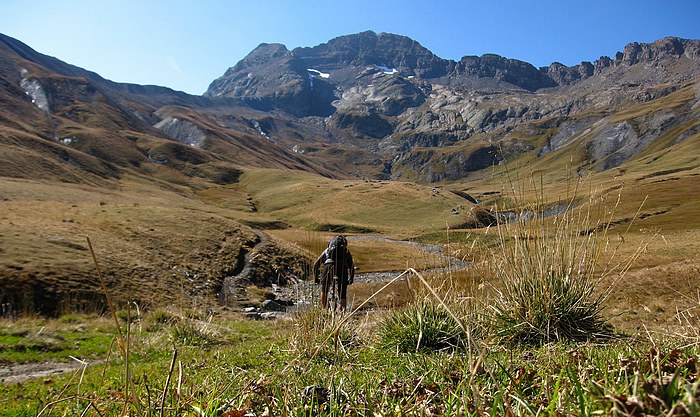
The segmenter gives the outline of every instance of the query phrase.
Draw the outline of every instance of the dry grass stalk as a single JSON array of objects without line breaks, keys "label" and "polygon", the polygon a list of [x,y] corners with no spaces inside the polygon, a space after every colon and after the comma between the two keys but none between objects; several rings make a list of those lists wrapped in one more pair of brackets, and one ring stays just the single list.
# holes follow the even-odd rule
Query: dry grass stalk
[{"label": "dry grass stalk", "polygon": [[160,412],[160,416],[163,417],[165,409],[165,403],[167,394],[174,368],[177,357],[177,349],[174,349],[172,358],[168,374],[162,396],[161,401]]},{"label": "dry grass stalk", "polygon": [[133,379],[130,370],[129,354],[130,336],[130,318],[127,319],[127,334],[126,347],[123,342],[123,336],[116,309],[112,300],[99,266],[95,252],[91,243],[90,238],[86,236],[87,243],[103,290],[108,303],[109,308],[114,320],[118,335],[117,340],[125,365],[127,384],[125,388],[125,414],[130,399],[129,392],[130,390],[133,397],[133,402],[139,412],[143,411],[142,405],[139,397],[134,385]]},{"label": "dry grass stalk", "polygon": [[117,310],[114,305],[112,301],[111,296],[107,288],[106,283],[103,276],[94,250],[90,238],[86,236],[87,243],[100,281],[101,286],[105,295],[110,311],[112,314],[115,324],[115,326],[119,336],[117,340],[119,347],[123,355],[126,353],[124,347],[122,343],[122,333],[121,328],[117,314]]}]

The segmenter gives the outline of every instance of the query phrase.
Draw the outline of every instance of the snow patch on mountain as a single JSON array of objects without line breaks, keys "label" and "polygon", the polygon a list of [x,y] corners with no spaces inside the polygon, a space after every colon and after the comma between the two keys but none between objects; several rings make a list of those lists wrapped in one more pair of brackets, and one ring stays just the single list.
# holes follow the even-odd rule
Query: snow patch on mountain
[{"label": "snow patch on mountain", "polygon": [[390,68],[386,66],[380,65],[375,65],[378,69],[385,73],[390,75],[398,73],[398,71],[394,68]]},{"label": "snow patch on mountain", "polygon": [[[271,140],[271,139],[267,133],[262,129],[262,127],[258,121],[254,120],[252,123],[255,129],[264,137],[269,140]],[[313,83],[312,86],[313,88]]]},{"label": "snow patch on mountain", "polygon": [[318,70],[310,68],[306,69],[309,73],[321,78],[326,79],[327,79],[331,76],[330,75],[329,73],[324,73]]},{"label": "snow patch on mountain", "polygon": [[33,104],[34,104],[40,109],[45,112],[49,112],[50,111],[48,98],[41,85],[38,81],[34,79],[30,79],[26,78],[27,73],[28,73],[26,69],[22,69],[21,74],[23,78],[20,83],[20,87],[24,90],[26,94],[30,96]]},{"label": "snow patch on mountain", "polygon": [[198,148],[202,146],[207,135],[202,131],[193,123],[186,120],[182,120],[172,117],[167,117],[153,126],[171,138],[183,144]]}]

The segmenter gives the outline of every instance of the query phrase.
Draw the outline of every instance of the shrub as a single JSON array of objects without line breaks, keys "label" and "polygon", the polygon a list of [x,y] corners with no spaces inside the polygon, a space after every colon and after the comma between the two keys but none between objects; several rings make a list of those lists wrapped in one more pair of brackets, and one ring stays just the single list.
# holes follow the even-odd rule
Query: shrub
[{"label": "shrub", "polygon": [[381,325],[379,332],[379,345],[385,349],[396,350],[403,353],[416,352],[431,352],[457,349],[466,346],[467,336],[462,330],[459,324],[442,306],[424,301],[409,306],[402,311],[393,311]]}]

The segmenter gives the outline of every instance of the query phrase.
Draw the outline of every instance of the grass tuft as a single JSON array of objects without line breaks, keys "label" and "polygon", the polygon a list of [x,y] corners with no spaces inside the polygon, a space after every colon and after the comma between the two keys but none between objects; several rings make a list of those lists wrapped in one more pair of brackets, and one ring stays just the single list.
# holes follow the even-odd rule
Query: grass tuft
[{"label": "grass tuft", "polygon": [[[621,262],[615,258],[616,250],[609,251],[612,245],[607,233],[612,223],[615,210],[620,201],[619,194],[614,207],[608,207],[605,196],[597,199],[594,192],[587,202],[578,203],[578,182],[567,199],[554,205],[556,212],[546,202],[542,188],[534,185],[537,202],[521,205],[521,209],[510,212],[515,221],[502,223],[497,226],[499,239],[494,258],[494,268],[501,281],[493,304],[495,336],[502,342],[540,345],[562,341],[583,341],[614,336],[612,330],[602,316],[603,304],[613,285],[621,279],[641,250]],[[603,288],[601,282],[608,282]],[[512,199],[518,202],[517,196]]]},{"label": "grass tuft", "polygon": [[323,357],[330,358],[339,353],[339,348],[346,352],[348,348],[361,345],[360,336],[348,325],[339,325],[340,315],[336,316],[330,314],[325,310],[318,308],[310,308],[296,313],[293,318],[294,329],[290,341],[290,347],[301,357],[311,358],[316,357]]},{"label": "grass tuft", "polygon": [[381,325],[379,332],[379,344],[382,348],[403,353],[449,351],[458,349],[466,346],[467,338],[459,324],[448,311],[438,304],[424,301],[407,306],[405,309],[390,313]]},{"label": "grass tuft", "polygon": [[172,340],[176,345],[187,346],[198,346],[203,347],[212,345],[218,343],[218,339],[216,333],[209,328],[205,322],[192,319],[182,318],[172,325],[170,332]]}]

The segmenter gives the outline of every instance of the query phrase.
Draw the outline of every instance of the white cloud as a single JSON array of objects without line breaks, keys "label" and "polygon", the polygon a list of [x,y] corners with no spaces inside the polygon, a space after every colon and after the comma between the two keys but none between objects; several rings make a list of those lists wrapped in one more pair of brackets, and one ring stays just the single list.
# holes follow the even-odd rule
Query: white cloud
[{"label": "white cloud", "polygon": [[183,77],[185,77],[185,73],[184,72],[180,67],[175,59],[175,58],[169,56],[166,60],[168,65],[174,72]]}]

